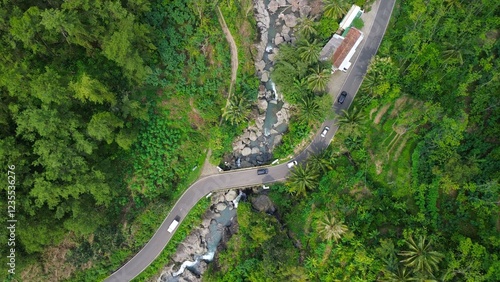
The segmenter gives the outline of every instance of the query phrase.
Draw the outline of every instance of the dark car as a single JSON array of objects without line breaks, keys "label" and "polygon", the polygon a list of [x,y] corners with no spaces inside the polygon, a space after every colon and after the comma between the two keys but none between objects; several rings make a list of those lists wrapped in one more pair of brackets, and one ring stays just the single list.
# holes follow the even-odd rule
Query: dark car
[{"label": "dark car", "polygon": [[268,169],[266,168],[262,168],[264,169],[259,169],[257,170],[257,174],[260,175],[268,174]]},{"label": "dark car", "polygon": [[344,102],[346,97],[348,94],[346,91],[342,91],[338,99],[338,103],[340,104],[344,104],[342,103]]}]

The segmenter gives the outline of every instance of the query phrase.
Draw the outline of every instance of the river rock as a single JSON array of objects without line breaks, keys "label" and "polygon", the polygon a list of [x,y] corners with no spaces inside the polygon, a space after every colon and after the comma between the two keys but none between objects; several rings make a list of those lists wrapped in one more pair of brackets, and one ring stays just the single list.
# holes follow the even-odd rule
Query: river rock
[{"label": "river rock", "polygon": [[222,203],[218,203],[216,206],[216,210],[219,212],[224,211],[222,210],[226,209],[227,205],[225,203],[221,202]]},{"label": "river rock", "polygon": [[287,14],[284,16],[285,24],[285,25],[291,28],[295,27],[297,24],[297,19],[295,15],[293,14]]},{"label": "river rock", "polygon": [[281,143],[282,139],[282,135],[280,134],[279,134],[274,137],[273,146],[275,146]]},{"label": "river rock", "polygon": [[233,143],[233,151],[237,151],[242,150],[245,146],[245,144],[243,144],[242,140],[238,140],[237,142]]},{"label": "river rock", "polygon": [[270,130],[270,134],[273,135],[274,133],[274,135],[278,134],[278,131],[273,128]]},{"label": "river rock", "polygon": [[259,71],[263,71],[265,67],[265,63],[264,60],[261,60],[255,64],[257,70]]},{"label": "river rock", "polygon": [[256,134],[258,138],[262,136],[263,133],[259,130],[256,130]]},{"label": "river rock", "polygon": [[260,195],[251,199],[252,207],[261,212],[272,213],[274,213],[276,209],[273,203],[267,195]]},{"label": "river rock", "polygon": [[[262,73],[261,80],[263,82],[267,82],[269,79],[269,73],[267,71],[263,71]],[[269,54],[268,58],[271,55],[273,54]]]},{"label": "river rock", "polygon": [[274,63],[276,54],[272,53],[270,54],[268,54],[268,58],[270,61]]},{"label": "river rock", "polygon": [[274,39],[274,43],[277,45],[282,44],[280,43],[284,42],[284,40],[282,36],[280,35],[282,34],[277,33]]},{"label": "river rock", "polygon": [[250,132],[250,134],[249,138],[251,141],[255,141],[257,140],[257,136],[255,132],[251,131],[253,132]]},{"label": "river rock", "polygon": [[237,192],[234,190],[230,190],[227,194],[226,192],[225,199],[228,203],[229,202],[233,201],[237,196]]},{"label": "river rock", "polygon": [[259,147],[253,147],[252,150],[252,154],[259,154],[260,152],[260,151]]},{"label": "river rock", "polygon": [[309,16],[310,13],[312,9],[309,5],[302,5],[304,6],[300,6],[299,9],[300,17],[305,17]]},{"label": "river rock", "polygon": [[265,116],[258,116],[256,120],[255,121],[256,127],[260,130],[262,130],[264,122]]},{"label": "river rock", "polygon": [[259,99],[258,102],[258,106],[259,110],[264,111],[267,109],[268,103],[265,99]]},{"label": "river rock", "polygon": [[268,5],[268,10],[273,14],[277,11],[279,7],[279,3],[277,1],[273,0],[271,0]]},{"label": "river rock", "polygon": [[282,7],[286,6],[287,4],[286,5],[286,0],[277,0],[279,6]]},{"label": "river rock", "polygon": [[288,2],[290,3],[291,7],[291,11],[293,12],[297,12],[299,10],[300,6],[299,0],[289,0]]},{"label": "river rock", "polygon": [[249,147],[245,147],[241,152],[242,156],[247,156],[251,154],[251,149]]}]

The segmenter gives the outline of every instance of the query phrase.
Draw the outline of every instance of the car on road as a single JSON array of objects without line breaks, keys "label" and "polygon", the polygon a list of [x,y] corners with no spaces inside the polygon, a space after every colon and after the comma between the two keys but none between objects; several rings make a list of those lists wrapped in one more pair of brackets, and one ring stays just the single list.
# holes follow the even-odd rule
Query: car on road
[{"label": "car on road", "polygon": [[327,126],[326,125],[321,133],[321,137],[324,137],[322,138],[326,137],[326,135],[330,128]]},{"label": "car on road", "polygon": [[339,104],[343,104],[343,101],[344,103],[346,96],[349,94],[345,91],[342,91],[339,97],[338,98],[338,102]]},{"label": "car on road", "polygon": [[268,169],[266,168],[262,168],[264,169],[259,169],[257,170],[257,174],[260,175],[268,174]]},{"label": "car on road", "polygon": [[290,169],[295,166],[297,165],[297,161],[295,160],[292,161],[287,164],[288,169],[289,168]]},{"label": "car on road", "polygon": [[172,223],[170,225],[167,230],[170,233],[172,233],[178,225],[180,221],[180,216],[177,215],[174,219]]}]

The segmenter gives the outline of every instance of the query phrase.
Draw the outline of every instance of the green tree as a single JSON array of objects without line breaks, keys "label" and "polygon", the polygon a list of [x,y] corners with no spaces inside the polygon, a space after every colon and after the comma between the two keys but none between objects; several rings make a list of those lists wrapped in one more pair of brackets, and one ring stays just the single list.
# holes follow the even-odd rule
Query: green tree
[{"label": "green tree", "polygon": [[233,95],[230,100],[229,103],[223,111],[222,117],[227,121],[228,121],[232,124],[239,124],[245,122],[249,113],[250,109],[250,105],[244,96],[245,95]]},{"label": "green tree", "polygon": [[298,43],[298,47],[299,46],[297,50],[299,53],[300,58],[306,63],[309,65],[314,63],[318,61],[319,59],[319,54],[321,50],[321,48],[315,39],[311,43],[307,40],[302,40]]},{"label": "green tree", "polygon": [[295,195],[305,197],[307,193],[307,190],[312,190],[318,185],[319,181],[319,172],[312,166],[308,164],[304,165],[299,165],[295,166],[291,173],[290,177],[288,178],[287,185],[289,188],[289,192]]},{"label": "green tree", "polygon": [[444,255],[436,251],[433,251],[431,246],[432,242],[431,240],[427,241],[426,236],[419,236],[419,237],[416,243],[412,237],[406,240],[407,245],[409,249],[406,251],[401,251],[399,254],[404,257],[401,261],[404,265],[413,269],[417,272],[419,272],[432,275],[438,269],[440,261],[444,258]]},{"label": "green tree", "polygon": [[345,127],[345,129],[348,134],[352,134],[357,135],[359,134],[359,128],[364,122],[366,118],[366,116],[362,113],[362,109],[357,107],[355,107],[348,110],[342,110],[342,115],[338,117],[338,123],[340,127]]},{"label": "green tree", "polygon": [[323,12],[325,16],[337,19],[341,18],[343,15],[347,13],[347,9],[349,5],[345,0],[324,0]]},{"label": "green tree", "polygon": [[337,243],[341,239],[343,234],[347,232],[348,230],[347,226],[341,221],[337,220],[334,216],[329,215],[325,215],[322,220],[318,221],[317,230],[320,235],[324,240],[329,241],[333,240]]},{"label": "green tree", "polygon": [[299,105],[298,118],[301,122],[306,124],[311,125],[318,121],[318,117],[321,116],[320,108],[318,104],[314,98],[310,97],[307,97],[302,99]]},{"label": "green tree", "polygon": [[317,25],[313,19],[309,17],[303,17],[299,19],[299,20],[297,28],[298,33],[301,37],[302,39],[307,40],[312,37],[312,36],[317,34],[316,25]]},{"label": "green tree", "polygon": [[319,93],[322,92],[326,91],[328,83],[331,77],[331,72],[328,68],[322,69],[321,70],[319,66],[315,69],[311,69],[311,73],[307,78],[308,86],[311,91]]}]

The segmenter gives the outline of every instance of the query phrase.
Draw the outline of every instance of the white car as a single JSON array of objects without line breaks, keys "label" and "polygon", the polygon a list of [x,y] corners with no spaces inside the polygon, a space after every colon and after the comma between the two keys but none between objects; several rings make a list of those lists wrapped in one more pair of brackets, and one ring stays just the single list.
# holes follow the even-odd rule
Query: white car
[{"label": "white car", "polygon": [[326,137],[326,135],[330,128],[327,126],[326,125],[321,133],[321,137],[324,137],[322,138]]},{"label": "white car", "polygon": [[289,162],[287,165],[288,168],[290,169],[296,165],[297,165],[297,161],[294,160],[294,161]]}]

